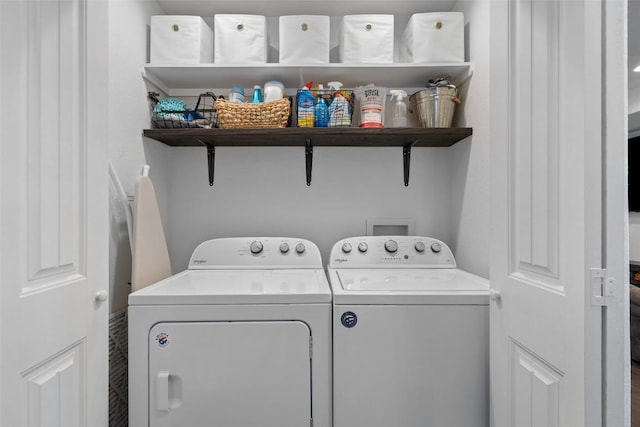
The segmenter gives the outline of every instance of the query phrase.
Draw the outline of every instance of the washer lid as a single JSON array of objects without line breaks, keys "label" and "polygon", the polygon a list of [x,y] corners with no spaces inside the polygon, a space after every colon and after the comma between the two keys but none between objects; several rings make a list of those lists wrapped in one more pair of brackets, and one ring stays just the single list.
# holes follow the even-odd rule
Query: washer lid
[{"label": "washer lid", "polygon": [[485,279],[459,269],[338,269],[334,270],[330,269],[329,274],[335,304],[407,304],[411,305],[430,304],[445,304],[449,305],[468,304],[488,304],[489,281]]},{"label": "washer lid", "polygon": [[205,305],[228,304],[282,304],[329,303],[331,299],[331,292],[323,269],[306,269],[304,270],[187,270],[152,285],[129,295],[129,305]]}]

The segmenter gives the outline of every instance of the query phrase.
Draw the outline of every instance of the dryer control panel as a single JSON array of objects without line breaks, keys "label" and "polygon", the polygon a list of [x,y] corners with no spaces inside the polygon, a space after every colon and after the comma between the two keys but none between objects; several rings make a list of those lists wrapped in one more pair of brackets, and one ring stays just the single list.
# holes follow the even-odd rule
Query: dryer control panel
[{"label": "dryer control panel", "polygon": [[333,245],[329,267],[336,268],[391,268],[395,267],[402,268],[456,268],[455,259],[449,247],[443,242],[434,238],[417,236],[364,236],[344,239]]},{"label": "dryer control panel", "polygon": [[306,268],[315,269],[322,268],[322,261],[318,247],[312,242],[305,239],[281,237],[242,237],[238,238],[226,238],[214,239],[203,242],[194,250],[189,263],[189,269],[203,270],[212,269],[302,269]]}]

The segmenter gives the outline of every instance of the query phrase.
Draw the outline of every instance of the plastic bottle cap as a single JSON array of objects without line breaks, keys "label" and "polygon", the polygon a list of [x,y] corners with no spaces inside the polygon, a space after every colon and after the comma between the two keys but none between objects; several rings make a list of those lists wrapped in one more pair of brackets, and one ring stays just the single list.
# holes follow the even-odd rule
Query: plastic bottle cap
[{"label": "plastic bottle cap", "polygon": [[405,98],[407,97],[407,93],[403,90],[390,90],[389,92],[392,98],[395,97],[400,102]]}]

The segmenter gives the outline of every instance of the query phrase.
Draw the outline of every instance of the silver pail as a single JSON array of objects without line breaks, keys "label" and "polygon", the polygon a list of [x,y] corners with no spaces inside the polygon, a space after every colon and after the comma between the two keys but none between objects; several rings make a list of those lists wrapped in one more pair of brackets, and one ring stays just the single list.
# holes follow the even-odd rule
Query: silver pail
[{"label": "silver pail", "polygon": [[446,128],[451,127],[456,106],[461,101],[457,96],[457,88],[452,86],[444,86],[440,87],[431,87],[423,89],[410,96],[410,101],[411,107],[417,118],[420,127],[429,128]]}]

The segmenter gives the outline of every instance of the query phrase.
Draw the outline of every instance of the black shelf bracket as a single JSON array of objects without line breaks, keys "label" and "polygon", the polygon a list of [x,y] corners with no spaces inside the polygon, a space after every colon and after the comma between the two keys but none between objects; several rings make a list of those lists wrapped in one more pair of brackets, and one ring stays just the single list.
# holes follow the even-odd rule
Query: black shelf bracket
[{"label": "black shelf bracket", "polygon": [[313,156],[313,146],[310,139],[305,140],[305,157],[306,179],[306,185],[309,186],[311,185],[312,170]]},{"label": "black shelf bracket", "polygon": [[208,144],[205,143],[207,150],[208,175],[209,183],[210,186],[213,186],[214,182],[215,159],[215,146]]},{"label": "black shelf bracket", "polygon": [[404,183],[405,187],[409,185],[410,169],[411,150],[414,145],[419,141],[416,139],[410,143],[403,145],[403,161]]}]

